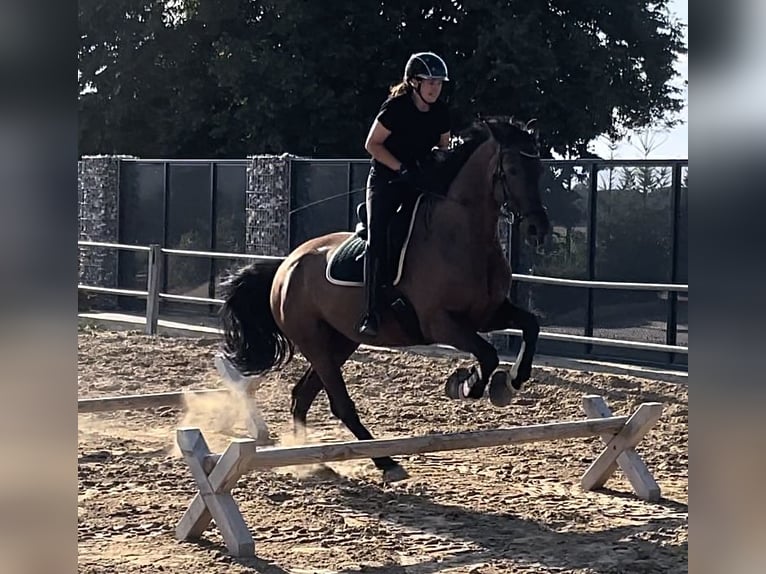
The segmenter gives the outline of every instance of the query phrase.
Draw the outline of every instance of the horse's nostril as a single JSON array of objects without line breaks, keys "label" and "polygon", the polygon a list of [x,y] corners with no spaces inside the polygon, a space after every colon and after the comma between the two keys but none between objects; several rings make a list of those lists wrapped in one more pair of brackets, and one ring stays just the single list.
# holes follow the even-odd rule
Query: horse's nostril
[{"label": "horse's nostril", "polygon": [[537,229],[535,225],[530,225],[528,229],[528,231],[529,235],[534,236],[538,235],[537,234]]}]

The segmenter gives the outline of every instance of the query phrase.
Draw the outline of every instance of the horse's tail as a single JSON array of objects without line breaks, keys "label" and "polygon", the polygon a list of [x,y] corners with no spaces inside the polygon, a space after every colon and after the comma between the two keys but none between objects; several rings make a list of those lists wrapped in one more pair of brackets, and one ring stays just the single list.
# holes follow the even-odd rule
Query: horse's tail
[{"label": "horse's tail", "polygon": [[224,304],[220,313],[224,338],[223,351],[226,358],[245,376],[257,374],[289,362],[294,355],[294,345],[281,330],[274,319],[270,304],[271,286],[281,261],[259,262],[242,269],[222,282]]}]

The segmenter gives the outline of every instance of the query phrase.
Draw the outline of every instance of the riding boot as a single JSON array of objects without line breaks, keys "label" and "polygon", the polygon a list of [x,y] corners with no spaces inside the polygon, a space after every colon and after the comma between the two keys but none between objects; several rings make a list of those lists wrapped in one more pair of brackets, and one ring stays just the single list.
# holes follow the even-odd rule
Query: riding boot
[{"label": "riding boot", "polygon": [[379,327],[379,318],[377,306],[378,302],[378,269],[379,263],[376,257],[368,246],[364,256],[364,270],[366,297],[366,310],[364,315],[361,320],[360,325],[358,330],[359,334],[369,337],[376,337]]}]

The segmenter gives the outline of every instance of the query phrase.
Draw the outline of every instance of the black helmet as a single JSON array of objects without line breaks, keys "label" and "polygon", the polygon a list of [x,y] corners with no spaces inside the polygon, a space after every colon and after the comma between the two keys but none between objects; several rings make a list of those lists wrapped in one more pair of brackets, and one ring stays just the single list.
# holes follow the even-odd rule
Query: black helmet
[{"label": "black helmet", "polygon": [[449,81],[447,66],[443,59],[434,53],[430,52],[419,52],[411,55],[406,64],[404,72],[404,79],[408,80],[416,78],[427,79],[440,79],[444,81]]}]

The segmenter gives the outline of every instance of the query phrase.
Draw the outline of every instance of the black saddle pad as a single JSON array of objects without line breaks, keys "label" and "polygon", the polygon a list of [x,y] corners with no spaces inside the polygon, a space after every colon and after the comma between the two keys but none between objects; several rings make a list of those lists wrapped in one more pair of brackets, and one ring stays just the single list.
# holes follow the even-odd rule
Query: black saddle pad
[{"label": "black saddle pad", "polygon": [[364,284],[364,268],[363,264],[366,247],[366,239],[360,236],[359,231],[351,237],[343,242],[336,250],[328,264],[327,271],[327,277],[330,282],[340,285],[355,286],[359,286]]},{"label": "black saddle pad", "polygon": [[[365,225],[364,211],[359,209],[360,220],[355,233],[341,244],[335,251],[328,262],[326,276],[331,283],[349,286],[363,286],[365,281],[364,272],[364,253],[366,249],[366,243],[367,231]],[[419,195],[414,203],[402,205],[392,218],[389,224],[388,233],[388,244],[385,277],[393,279],[392,285],[397,285],[401,279],[404,266],[404,262],[412,231],[423,196]]]}]

